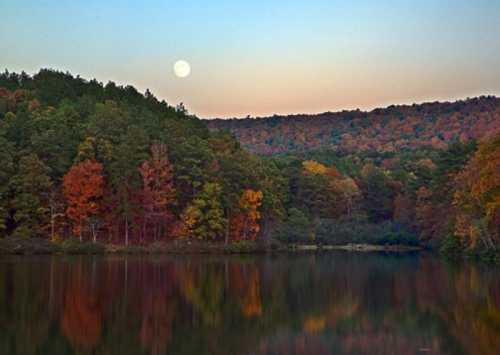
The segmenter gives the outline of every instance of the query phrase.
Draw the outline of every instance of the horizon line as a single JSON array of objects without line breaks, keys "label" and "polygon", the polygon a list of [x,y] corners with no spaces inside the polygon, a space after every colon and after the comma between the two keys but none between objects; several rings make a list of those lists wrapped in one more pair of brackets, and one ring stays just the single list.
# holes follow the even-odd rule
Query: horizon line
[{"label": "horizon line", "polygon": [[500,99],[500,97],[495,94],[486,94],[478,94],[471,96],[450,98],[446,99],[437,98],[433,100],[430,98],[419,101],[398,103],[394,103],[378,105],[370,108],[347,108],[330,111],[330,110],[325,111],[292,113],[277,113],[266,115],[248,115],[244,117],[243,116],[223,117],[209,117],[207,118],[197,117],[203,120],[234,120],[257,119],[282,118],[304,116],[319,116],[327,114],[337,114],[357,112],[358,113],[371,113],[377,110],[385,110],[393,108],[407,107],[420,106],[428,104],[454,104],[456,103],[482,99]]},{"label": "horizon line", "polygon": [[[286,117],[307,116],[318,116],[326,114],[338,114],[348,112],[355,112],[370,113],[376,110],[392,108],[393,107],[409,107],[417,105],[434,104],[439,103],[444,104],[448,104],[472,100],[482,98],[500,98],[500,93],[486,93],[482,92],[459,97],[429,97],[419,100],[402,102],[396,103],[392,102],[388,102],[365,107],[349,107],[337,109],[294,113],[293,112],[285,113],[278,113],[278,112],[261,115],[261,114],[256,115],[248,114],[245,116],[236,116],[204,117],[200,114],[192,113],[196,117],[201,120],[233,120],[256,119],[264,119],[276,117],[282,118]],[[154,92],[148,87],[140,91],[136,84],[123,82],[122,81],[109,79],[105,80],[101,80],[95,77],[89,79],[79,74],[74,74],[69,70],[59,69],[52,67],[42,67],[31,73],[25,70],[17,71],[12,71],[5,67],[2,73],[13,73],[20,74],[24,73],[33,78],[37,74],[41,71],[48,70],[70,75],[75,79],[79,78],[87,82],[95,81],[104,87],[107,83],[114,83],[115,85],[124,87],[131,86],[135,88],[143,97],[147,91],[153,94],[160,102],[164,101],[168,106],[175,107],[183,103],[189,113],[189,105],[182,101],[175,103],[163,97],[156,96]]]}]

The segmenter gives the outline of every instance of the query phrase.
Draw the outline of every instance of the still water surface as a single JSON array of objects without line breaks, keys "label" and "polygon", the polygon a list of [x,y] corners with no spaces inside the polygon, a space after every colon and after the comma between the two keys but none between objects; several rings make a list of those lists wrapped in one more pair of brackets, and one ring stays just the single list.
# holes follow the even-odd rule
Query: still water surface
[{"label": "still water surface", "polygon": [[361,254],[340,252],[317,255],[295,255],[232,257],[197,256],[91,257],[12,257],[0,259],[0,354],[197,354],[312,354],[500,354],[500,268],[480,264],[448,264],[433,256]]}]

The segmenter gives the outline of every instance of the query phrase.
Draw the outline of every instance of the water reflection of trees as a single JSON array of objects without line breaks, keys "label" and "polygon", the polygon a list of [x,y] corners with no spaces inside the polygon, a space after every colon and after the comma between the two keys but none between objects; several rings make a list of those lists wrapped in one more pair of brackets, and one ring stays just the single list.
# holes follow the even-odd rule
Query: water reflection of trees
[{"label": "water reflection of trees", "polygon": [[308,256],[299,257],[233,258],[202,257],[114,258],[88,257],[13,259],[2,261],[0,269],[0,353],[13,354],[60,353],[99,354],[239,354],[387,354],[450,353],[495,354],[500,347],[500,270],[475,264],[448,265],[432,257],[382,257],[374,255],[336,254],[330,257]]},{"label": "water reflection of trees", "polygon": [[69,270],[69,275],[65,291],[63,309],[60,323],[61,331],[75,348],[91,349],[96,347],[99,343],[102,332],[102,315],[99,295],[96,290],[95,281],[95,267],[90,270],[84,270],[82,263],[78,263]]}]

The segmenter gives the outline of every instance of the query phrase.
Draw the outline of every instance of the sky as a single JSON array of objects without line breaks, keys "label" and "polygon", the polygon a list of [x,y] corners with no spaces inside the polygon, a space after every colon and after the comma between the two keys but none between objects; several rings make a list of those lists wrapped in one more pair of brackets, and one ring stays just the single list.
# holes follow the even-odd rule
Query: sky
[{"label": "sky", "polygon": [[[345,1],[329,0],[232,0],[140,0],[0,0],[0,70],[36,72],[42,68],[51,68],[70,72],[88,79],[95,78],[104,83],[131,84],[143,92],[148,88],[158,97],[173,105],[183,102],[189,111],[203,118],[257,116],[277,114],[310,113],[348,109],[369,109],[395,104],[457,99],[482,95],[500,95],[500,0]],[[180,58],[191,64],[191,75],[185,79],[174,76],[173,65]]]}]

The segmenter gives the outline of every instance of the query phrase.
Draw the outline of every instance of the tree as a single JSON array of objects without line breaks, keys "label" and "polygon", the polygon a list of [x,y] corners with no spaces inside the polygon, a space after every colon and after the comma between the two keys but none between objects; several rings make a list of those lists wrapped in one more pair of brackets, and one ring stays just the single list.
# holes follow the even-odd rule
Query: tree
[{"label": "tree", "polygon": [[342,177],[338,178],[335,178],[330,182],[337,197],[336,205],[336,209],[340,214],[345,215],[349,218],[357,211],[358,207],[361,197],[361,192],[359,188],[353,178],[347,177]]},{"label": "tree", "polygon": [[290,190],[292,197],[292,205],[298,209],[303,209],[316,221],[320,218],[327,218],[331,217],[335,214],[335,210],[337,198],[336,193],[332,187],[332,182],[333,176],[337,176],[336,168],[331,169],[319,163],[312,161],[306,161],[301,164],[302,169],[294,173],[290,181],[291,185]]},{"label": "tree", "polygon": [[104,191],[103,165],[94,160],[86,160],[72,166],[63,179],[63,192],[68,204],[66,213],[73,222],[73,230],[75,234],[79,235],[80,240],[82,240],[83,228],[85,224],[89,224],[92,232],[93,241],[96,242],[97,234],[98,219],[102,206],[102,199]]},{"label": "tree", "polygon": [[87,160],[87,159],[100,161],[106,166],[113,160],[113,147],[119,144],[123,135],[128,129],[131,124],[130,112],[123,106],[113,101],[109,100],[105,102],[96,104],[94,112],[90,115],[86,129],[86,138],[80,145],[78,149],[78,160]]},{"label": "tree", "polygon": [[261,213],[259,212],[259,208],[262,204],[263,195],[261,191],[255,191],[251,189],[245,189],[243,192],[239,202],[239,212],[234,216],[230,222],[231,224],[231,238],[233,241],[238,240],[255,240],[260,229],[259,221],[261,217]]},{"label": "tree", "polygon": [[328,169],[326,166],[313,160],[307,160],[302,163],[305,171],[311,174],[316,175],[324,175],[327,173]]},{"label": "tree", "polygon": [[363,167],[361,174],[361,188],[363,196],[363,206],[371,222],[379,222],[390,219],[392,218],[393,212],[394,191],[391,187],[389,177],[380,169],[371,164],[368,164]]},{"label": "tree", "polygon": [[454,182],[456,175],[462,171],[472,155],[473,155],[476,149],[476,141],[472,141],[466,144],[458,143],[453,144],[447,149],[438,153],[436,160],[437,168],[433,171],[434,175],[430,184],[423,184],[421,185],[431,189],[435,197],[435,200],[445,204],[451,205],[453,201],[453,195],[455,186],[455,182]]},{"label": "tree", "polygon": [[56,109],[51,107],[40,111],[33,115],[33,133],[31,137],[31,141],[32,149],[46,165],[51,167],[51,178],[56,179],[61,179],[71,166],[75,158],[77,146],[81,140],[81,136],[83,132],[81,119],[74,106],[68,103],[65,103]]},{"label": "tree", "polygon": [[274,161],[264,160],[262,175],[259,179],[263,196],[261,210],[262,218],[260,232],[260,236],[265,242],[269,241],[272,234],[278,223],[284,219],[286,215],[286,211],[285,206],[288,201],[288,186],[289,182],[287,178]]},{"label": "tree", "polygon": [[11,196],[10,181],[15,172],[14,155],[15,155],[13,145],[1,136],[0,137],[0,160],[2,163],[2,167],[0,170],[0,235],[3,235],[6,230],[10,212],[9,201]]},{"label": "tree", "polygon": [[494,138],[480,144],[477,151],[467,164],[464,170],[458,174],[455,180],[456,187],[453,199],[454,206],[458,208],[455,226],[455,233],[466,248],[471,249],[481,248],[487,250],[493,250],[498,247],[500,240],[500,198],[500,134]]},{"label": "tree", "polygon": [[419,228],[421,240],[427,241],[435,239],[439,237],[439,227],[438,220],[436,220],[437,212],[433,203],[433,193],[429,188],[425,187],[421,187],[416,194],[415,221]]},{"label": "tree", "polygon": [[412,226],[414,222],[415,209],[414,202],[409,196],[400,193],[395,197],[394,204],[394,214],[393,218],[395,222],[408,226]]},{"label": "tree", "polygon": [[[255,157],[244,151],[239,149],[237,142],[230,136],[223,135],[222,137],[218,137],[210,141],[216,156],[216,168],[214,173],[217,184],[222,188],[222,202],[224,210],[224,216],[228,221],[232,220],[233,216],[238,210],[242,190],[250,188],[255,190],[259,189],[260,178],[262,178],[262,167],[259,160]],[[226,245],[229,241],[230,235],[230,223],[226,224],[225,240]]]},{"label": "tree", "polygon": [[182,218],[183,222],[186,227],[186,235],[202,240],[212,240],[214,241],[221,240],[226,228],[227,221],[225,217],[221,201],[221,196],[222,188],[216,183],[206,183],[201,191],[188,206],[184,212]]},{"label": "tree", "polygon": [[13,201],[14,215],[14,220],[16,224],[15,236],[39,236],[44,235],[49,224],[49,195],[53,185],[48,175],[49,170],[35,154],[31,154],[20,158],[17,174],[12,179],[12,184],[15,194]]},{"label": "tree", "polygon": [[[108,212],[108,217],[114,220],[114,224],[121,225],[118,221],[122,222],[125,236],[125,244],[129,245],[129,236],[130,226],[133,219],[138,220],[142,211],[140,202],[141,198],[141,189],[142,177],[138,168],[147,157],[147,138],[144,131],[140,128],[136,126],[131,126],[123,133],[119,143],[113,146],[110,162],[108,166],[108,174],[111,190],[108,197],[112,200],[113,209]],[[113,228],[113,225],[108,226]]]},{"label": "tree", "polygon": [[[173,219],[171,208],[175,200],[176,193],[173,181],[173,169],[168,160],[166,146],[161,144],[156,144],[151,147],[151,156],[149,160],[144,161],[139,170],[142,176],[143,182],[143,200],[145,217],[145,221],[149,221],[153,224],[154,238],[156,240],[169,225]],[[148,227],[144,225],[144,231]]]},{"label": "tree", "polygon": [[171,153],[172,163],[174,167],[175,183],[179,207],[184,208],[203,187],[204,182],[208,180],[211,170],[214,165],[214,155],[207,141],[195,136],[191,136],[186,140],[179,144],[172,146]]},{"label": "tree", "polygon": [[277,232],[277,236],[280,240],[291,243],[303,242],[309,240],[311,236],[312,229],[312,225],[308,218],[306,214],[299,210],[295,208],[291,208],[288,212],[288,217],[286,221],[281,225]]}]

